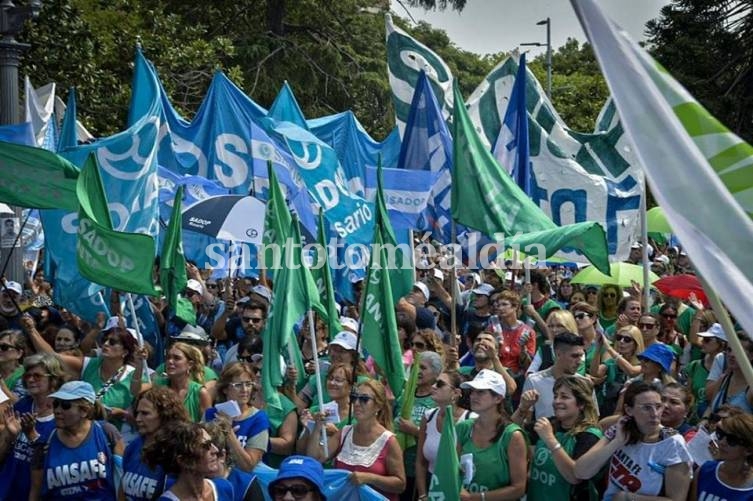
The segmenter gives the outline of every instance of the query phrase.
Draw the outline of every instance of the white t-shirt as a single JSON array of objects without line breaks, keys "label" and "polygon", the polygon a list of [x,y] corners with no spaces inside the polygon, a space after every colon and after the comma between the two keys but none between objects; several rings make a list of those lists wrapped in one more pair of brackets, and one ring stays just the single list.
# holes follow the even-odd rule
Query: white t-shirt
[{"label": "white t-shirt", "polygon": [[[538,391],[539,397],[534,407],[535,418],[546,417],[550,417],[554,415],[553,404],[553,388],[556,380],[553,374],[553,368],[550,368],[530,374],[526,378],[521,392],[534,389]],[[596,400],[595,389],[593,395],[594,403]],[[579,374],[575,374],[576,377],[586,377]]]},{"label": "white t-shirt", "polygon": [[[683,436],[676,433],[655,443],[640,442],[635,444],[627,445],[619,449],[612,455],[609,466],[609,480],[603,501],[611,501],[612,497],[621,491],[628,491],[639,495],[656,496],[661,493],[664,482],[664,473],[666,468],[680,463],[692,464],[692,459]],[[688,474],[692,471],[688,465]]]},{"label": "white t-shirt", "polygon": [[726,364],[725,354],[722,352],[716,354],[712,364],[712,366],[707,377],[707,381],[715,381],[719,380],[722,376],[724,372]]}]

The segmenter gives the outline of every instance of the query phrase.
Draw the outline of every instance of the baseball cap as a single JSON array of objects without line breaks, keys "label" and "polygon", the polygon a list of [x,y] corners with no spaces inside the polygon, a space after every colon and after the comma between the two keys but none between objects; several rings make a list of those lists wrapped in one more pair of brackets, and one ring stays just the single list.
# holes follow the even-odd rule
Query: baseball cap
[{"label": "baseball cap", "polygon": [[639,359],[645,359],[656,363],[661,366],[665,373],[669,373],[671,370],[671,366],[674,359],[674,352],[667,345],[660,343],[655,343],[646,348],[643,352],[637,355]]},{"label": "baseball cap", "polygon": [[23,293],[23,288],[20,283],[19,283],[15,281],[9,281],[5,282],[5,289],[3,290],[12,291],[20,295],[24,294]]},{"label": "baseball cap", "polygon": [[354,332],[358,332],[359,324],[357,320],[350,317],[342,316],[344,317],[340,317],[340,323],[343,328]]},{"label": "baseball cap", "polygon": [[324,493],[324,471],[320,462],[308,456],[296,455],[285,458],[280,466],[276,478],[269,483],[268,490],[271,497],[275,485],[282,480],[294,478],[301,478],[306,480],[315,486],[322,498],[326,500]]},{"label": "baseball cap", "polygon": [[194,279],[189,279],[186,284],[186,289],[188,289],[196,292],[200,295],[204,295],[204,289],[201,283],[198,281]]},{"label": "baseball cap", "polygon": [[699,337],[710,338],[716,338],[722,341],[727,342],[728,340],[725,332],[722,326],[718,323],[713,323],[707,331],[697,333]]},{"label": "baseball cap", "polygon": [[445,280],[444,279],[444,273],[438,268],[434,268],[433,271],[433,277],[438,280],[441,281]]},{"label": "baseball cap", "polygon": [[329,344],[332,345],[337,345],[342,347],[348,350],[356,351],[357,347],[357,339],[356,335],[352,332],[348,331],[340,331]]},{"label": "baseball cap", "polygon": [[49,395],[49,398],[72,401],[73,400],[83,399],[91,403],[95,403],[96,397],[93,387],[90,383],[82,381],[72,381],[63,384],[57,391]]},{"label": "baseball cap", "polygon": [[412,285],[414,289],[418,289],[424,296],[427,301],[430,297],[430,292],[427,285],[421,282],[416,282]]},{"label": "baseball cap", "polygon": [[498,373],[489,369],[482,369],[475,377],[472,381],[464,382],[459,386],[463,389],[467,389],[484,390],[488,389],[501,396],[506,396],[506,385],[502,376]]},{"label": "baseball cap", "polygon": [[120,326],[120,321],[118,316],[112,316],[110,317],[109,317],[103,329],[102,328],[102,332],[105,332]]},{"label": "baseball cap", "polygon": [[251,290],[251,292],[261,297],[267,301],[267,303],[271,303],[272,299],[272,291],[267,287],[260,284],[256,284]]},{"label": "baseball cap", "polygon": [[494,290],[494,288],[491,284],[483,283],[473,290],[472,292],[477,295],[481,295],[490,296]]},{"label": "baseball cap", "polygon": [[177,336],[174,336],[170,339],[177,341],[182,341],[190,343],[209,343],[210,339],[203,327],[199,326],[194,326],[187,324]]}]

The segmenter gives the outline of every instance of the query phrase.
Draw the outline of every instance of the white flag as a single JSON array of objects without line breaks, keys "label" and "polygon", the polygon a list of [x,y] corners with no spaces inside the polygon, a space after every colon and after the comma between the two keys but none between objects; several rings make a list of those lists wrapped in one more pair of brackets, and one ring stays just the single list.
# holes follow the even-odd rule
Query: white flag
[{"label": "white flag", "polygon": [[753,149],[728,131],[705,110],[655,61],[622,30],[608,20],[594,0],[571,0],[594,50],[610,88],[624,127],[632,140],[657,200],[666,213],[667,219],[687,250],[698,272],[708,281],[740,323],[749,333],[753,333],[753,310],[750,306],[750,299],[753,295],[753,222],[741,204],[750,196],[753,179]]}]

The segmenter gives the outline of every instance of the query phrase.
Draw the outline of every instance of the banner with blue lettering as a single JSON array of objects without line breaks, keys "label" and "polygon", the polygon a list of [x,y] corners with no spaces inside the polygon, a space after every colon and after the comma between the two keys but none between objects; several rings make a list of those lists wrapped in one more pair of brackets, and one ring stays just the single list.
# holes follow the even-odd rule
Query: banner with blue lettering
[{"label": "banner with blue lettering", "polygon": [[[391,223],[394,229],[428,229],[428,224],[425,219],[425,213],[429,202],[432,196],[432,189],[441,173],[421,170],[393,169],[382,168],[384,195]],[[377,181],[377,168],[367,167],[366,172],[366,198],[373,201],[376,197]]]}]

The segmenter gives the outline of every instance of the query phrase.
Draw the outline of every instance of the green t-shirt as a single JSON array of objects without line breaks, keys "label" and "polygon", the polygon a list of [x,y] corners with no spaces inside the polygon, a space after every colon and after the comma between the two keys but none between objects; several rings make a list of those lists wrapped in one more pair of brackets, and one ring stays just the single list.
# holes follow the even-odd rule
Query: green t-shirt
[{"label": "green t-shirt", "polygon": [[[200,404],[200,392],[203,387],[202,385],[194,381],[190,380],[189,383],[188,390],[184,399],[183,404],[188,413],[190,420],[196,423],[200,422],[203,417]],[[159,377],[155,379],[155,385],[167,387],[169,386],[169,380],[165,377]]]},{"label": "green t-shirt", "polygon": [[474,475],[469,486],[465,486],[470,493],[486,492],[510,485],[510,476],[509,459],[507,453],[507,449],[514,432],[523,430],[517,424],[508,425],[497,442],[483,448],[476,447],[471,438],[471,432],[476,419],[472,418],[461,422],[456,425],[457,441],[461,446],[460,455],[467,454],[472,454],[474,463]]},{"label": "green t-shirt", "polygon": [[[279,437],[279,430],[284,421],[291,412],[296,412],[296,404],[286,396],[278,392],[281,404],[281,408],[277,408],[269,405],[264,409],[267,414],[270,424],[270,438],[274,438]],[[273,468],[278,468],[282,462],[287,456],[269,452],[265,454],[263,459],[264,463]]]},{"label": "green t-shirt", "polygon": [[[527,501],[569,501],[574,487],[563,477],[557,468],[552,456],[552,452],[540,438],[535,445],[527,490]],[[559,431],[554,434],[565,452],[572,458],[578,437],[563,431]],[[598,428],[593,427],[584,432],[593,435],[590,441],[594,444],[604,435]],[[589,499],[584,496],[572,496],[573,499]],[[588,485],[581,486],[587,489]]]},{"label": "green t-shirt", "polygon": [[[123,409],[127,409],[132,405],[134,398],[130,389],[133,377],[135,377],[135,368],[129,365],[124,365],[122,373],[115,383],[109,386],[100,398],[99,394],[106,382],[101,379],[100,371],[103,360],[99,357],[92,358],[86,357],[84,360],[84,364],[81,376],[81,380],[85,381],[91,384],[101,403],[106,407]],[[112,420],[112,424],[119,428],[123,425],[121,420]],[[149,383],[148,379],[141,378],[143,383]]]},{"label": "green t-shirt", "polygon": [[706,394],[706,380],[709,373],[702,360],[692,360],[686,367],[685,370],[687,377],[691,385],[691,390],[695,399],[694,406],[690,415],[692,420],[699,418],[705,411],[707,405]]},{"label": "green t-shirt", "polygon": [[[204,383],[211,381],[217,380],[220,378],[215,371],[211,368],[205,365],[203,373],[204,375]],[[165,363],[161,363],[154,372],[157,374],[163,374],[165,370]]]},{"label": "green t-shirt", "polygon": [[18,389],[23,393],[24,389],[21,385],[22,376],[25,372],[24,365],[19,365],[8,377],[4,379],[6,386],[10,391],[16,393]]}]

